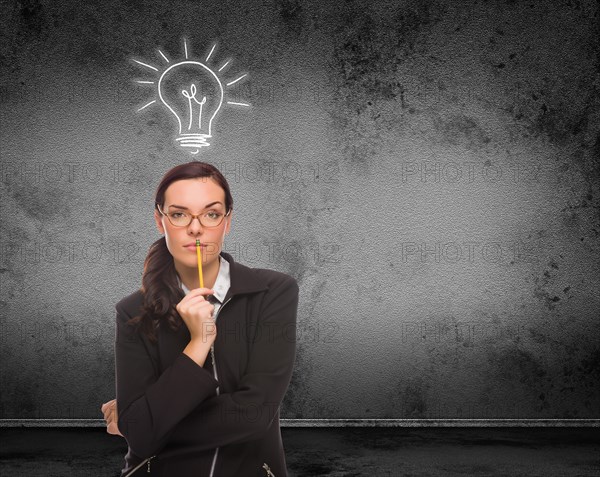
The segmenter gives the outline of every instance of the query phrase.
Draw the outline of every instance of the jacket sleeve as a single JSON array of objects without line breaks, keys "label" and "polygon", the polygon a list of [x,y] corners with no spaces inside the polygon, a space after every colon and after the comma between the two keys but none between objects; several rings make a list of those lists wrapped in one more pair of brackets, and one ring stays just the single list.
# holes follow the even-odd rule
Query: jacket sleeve
[{"label": "jacket sleeve", "polygon": [[125,322],[131,317],[117,304],[115,352],[116,395],[118,414],[118,426],[133,453],[142,458],[149,457],[157,452],[168,442],[170,434],[178,423],[211,394],[215,394],[218,383],[208,371],[197,364],[182,352],[159,377],[155,371],[149,354],[139,333]]},{"label": "jacket sleeve", "polygon": [[238,387],[234,392],[217,395],[208,398],[184,420],[177,425],[171,436],[170,449],[176,448],[178,452],[188,452],[201,451],[225,445],[238,443],[259,438],[270,426],[287,390],[293,370],[296,351],[296,321],[299,296],[299,288],[295,279],[289,276],[266,293],[258,320],[256,333],[251,341],[248,365]]}]

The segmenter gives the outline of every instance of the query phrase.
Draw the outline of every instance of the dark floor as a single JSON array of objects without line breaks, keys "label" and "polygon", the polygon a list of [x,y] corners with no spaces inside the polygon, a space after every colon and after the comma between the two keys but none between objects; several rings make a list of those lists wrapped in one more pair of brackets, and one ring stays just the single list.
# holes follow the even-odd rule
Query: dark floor
[{"label": "dark floor", "polygon": [[[290,477],[310,476],[481,476],[600,476],[600,428],[282,428]],[[0,477],[72,477],[117,476],[126,450],[125,441],[120,437],[107,434],[104,428],[0,428]]]}]

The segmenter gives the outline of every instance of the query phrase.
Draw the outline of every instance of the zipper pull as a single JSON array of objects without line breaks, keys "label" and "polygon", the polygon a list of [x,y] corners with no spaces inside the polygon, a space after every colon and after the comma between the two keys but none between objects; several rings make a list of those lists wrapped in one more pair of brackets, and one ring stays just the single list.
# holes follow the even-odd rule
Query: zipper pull
[{"label": "zipper pull", "polygon": [[267,477],[275,477],[275,476],[271,471],[269,466],[265,463],[263,465],[263,469],[265,469]]},{"label": "zipper pull", "polygon": [[147,473],[150,473],[151,472],[150,467],[150,461],[156,456],[153,456],[149,458],[147,462]]}]

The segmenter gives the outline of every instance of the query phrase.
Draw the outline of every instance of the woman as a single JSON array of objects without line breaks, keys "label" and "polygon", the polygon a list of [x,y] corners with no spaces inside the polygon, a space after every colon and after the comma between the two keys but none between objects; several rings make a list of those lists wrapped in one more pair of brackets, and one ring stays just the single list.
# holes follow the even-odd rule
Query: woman
[{"label": "woman", "polygon": [[[226,179],[214,166],[201,162],[190,162],[173,168],[166,173],[156,191],[154,217],[162,238],[153,243],[145,260],[141,289],[116,303],[116,399],[101,406],[110,432],[124,436],[129,446],[121,475],[151,475],[175,477],[198,476],[288,476],[279,425],[279,408],[291,378],[295,356],[296,320],[299,288],[295,279],[281,272],[244,266],[221,249],[225,235],[230,231],[233,201]],[[195,242],[200,239],[204,288],[200,288]]]}]

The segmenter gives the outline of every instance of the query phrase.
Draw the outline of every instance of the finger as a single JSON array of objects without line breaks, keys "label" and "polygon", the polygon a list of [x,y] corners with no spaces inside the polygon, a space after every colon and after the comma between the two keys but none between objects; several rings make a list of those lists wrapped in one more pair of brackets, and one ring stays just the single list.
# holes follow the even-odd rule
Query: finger
[{"label": "finger", "polygon": [[[178,309],[182,307],[186,307],[191,304],[194,303],[207,301],[207,298],[202,294],[194,293],[190,292],[176,305],[176,309]],[[212,294],[214,293],[207,293],[207,296]]]},{"label": "finger", "polygon": [[118,428],[117,424],[113,422],[114,423],[110,423],[107,427],[107,432],[110,434],[117,435],[121,435]]},{"label": "finger", "polygon": [[116,423],[112,423],[110,427],[110,431],[107,427],[107,431],[112,434],[114,435],[118,435],[122,437],[124,437],[120,432],[120,431]]},{"label": "finger", "polygon": [[192,297],[189,299],[184,303],[180,303],[180,306],[188,307],[195,304],[208,302],[208,301],[205,296],[199,295],[198,296]]},{"label": "finger", "polygon": [[106,412],[104,411],[108,408],[116,405],[116,399],[114,399],[102,404],[101,408],[102,412]]},{"label": "finger", "polygon": [[188,315],[196,318],[190,318],[194,321],[204,321],[208,315],[208,317],[212,318],[214,314],[214,305],[211,304],[206,301],[206,305],[199,305],[188,310]]},{"label": "finger", "polygon": [[214,291],[214,289],[207,287],[199,287],[190,290],[190,293],[196,292],[197,293],[206,294],[213,293]]},{"label": "finger", "polygon": [[102,410],[105,420],[107,416],[107,415],[113,411],[115,408],[116,410],[116,401],[113,405],[109,405],[113,402],[112,401],[109,403],[104,403],[106,404],[102,406]]},{"label": "finger", "polygon": [[202,287],[200,288],[195,288],[191,290],[190,291],[184,298],[184,300],[193,298],[197,296],[201,296],[210,295],[214,294],[214,290],[211,288]]},{"label": "finger", "polygon": [[205,308],[210,310],[211,312],[214,311],[214,305],[206,300],[197,300],[182,307],[181,312],[190,314],[194,314]]}]

